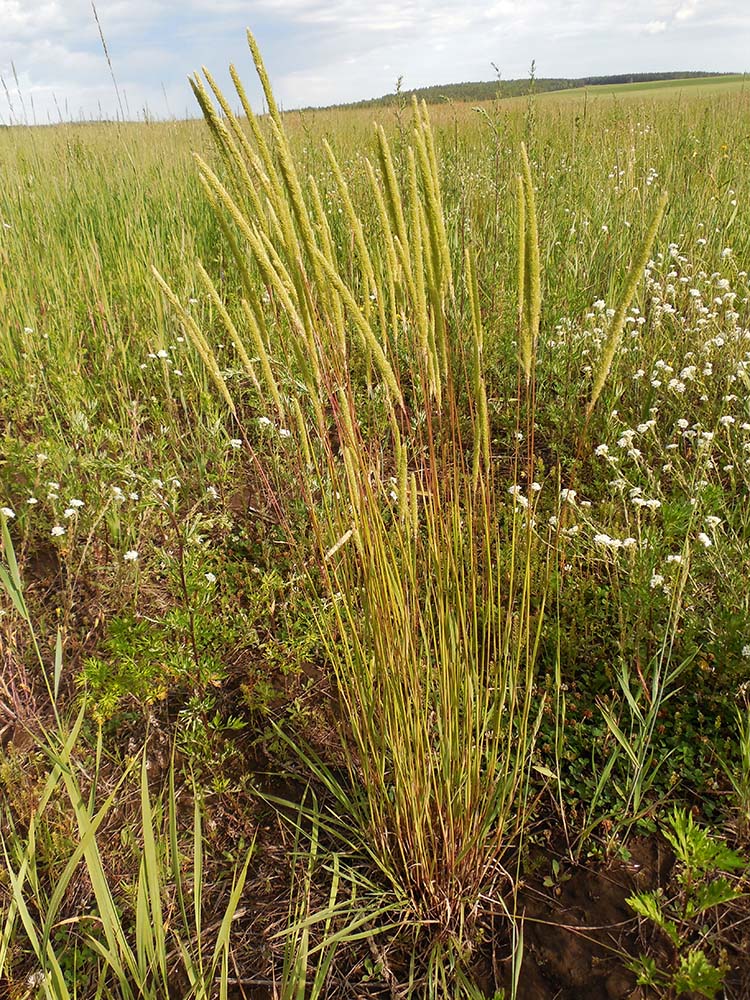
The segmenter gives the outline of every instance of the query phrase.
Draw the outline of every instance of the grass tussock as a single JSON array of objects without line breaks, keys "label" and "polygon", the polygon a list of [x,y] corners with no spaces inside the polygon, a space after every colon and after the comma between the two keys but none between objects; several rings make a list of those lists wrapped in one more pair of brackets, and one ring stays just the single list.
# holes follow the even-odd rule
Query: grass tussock
[{"label": "grass tussock", "polygon": [[[457,316],[455,279],[447,241],[434,139],[425,107],[415,106],[406,191],[398,183],[391,147],[382,129],[377,130],[377,165],[365,164],[380,223],[367,245],[342,172],[329,146],[326,153],[352,229],[358,264],[352,276],[343,274],[332,249],[331,231],[314,181],[304,186],[270,90],[266,94],[272,120],[268,145],[257,124],[249,126],[259,148],[248,149],[242,127],[208,77],[228,123],[225,127],[199,81],[192,81],[233,182],[232,191],[201,161],[202,180],[226,230],[232,225],[279,303],[279,321],[288,332],[282,353],[264,348],[274,339],[256,299],[243,298],[243,309],[277,416],[294,413],[299,482],[303,485],[335,628],[321,619],[321,635],[337,681],[348,782],[335,788],[340,802],[350,810],[381,871],[417,916],[452,934],[461,932],[483,888],[503,877],[501,862],[522,831],[534,722],[531,697],[543,599],[533,620],[530,571],[534,539],[519,520],[510,563],[498,508],[499,475],[491,460],[482,352],[482,321],[471,251],[467,251],[466,290],[473,301],[473,326],[464,332]],[[538,250],[530,249],[532,320],[539,326]],[[239,238],[232,240],[239,267],[248,266]],[[206,341],[187,324],[201,352]]]}]

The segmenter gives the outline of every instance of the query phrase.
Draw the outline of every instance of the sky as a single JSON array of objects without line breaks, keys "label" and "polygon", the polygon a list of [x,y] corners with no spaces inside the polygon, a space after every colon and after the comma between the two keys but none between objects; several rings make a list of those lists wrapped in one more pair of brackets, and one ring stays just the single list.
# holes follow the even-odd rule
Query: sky
[{"label": "sky", "polygon": [[495,79],[495,65],[504,80],[527,76],[533,59],[538,77],[567,77],[672,70],[750,71],[750,0],[97,0],[96,10],[112,64],[117,89],[105,57],[90,0],[0,0],[0,124],[106,117],[196,117],[198,112],[186,78],[204,64],[228,88],[227,66],[233,61],[246,81],[252,102],[261,107],[244,34],[248,26],[258,39],[279,104],[288,109],[358,100],[394,91],[399,76],[405,89],[440,83]]}]

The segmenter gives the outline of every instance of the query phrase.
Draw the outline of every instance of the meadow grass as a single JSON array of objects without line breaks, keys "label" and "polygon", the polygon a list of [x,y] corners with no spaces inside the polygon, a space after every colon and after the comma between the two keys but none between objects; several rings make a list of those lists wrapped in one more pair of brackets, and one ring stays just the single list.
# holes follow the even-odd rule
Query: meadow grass
[{"label": "meadow grass", "polygon": [[[587,98],[609,97],[619,97],[656,98],[669,97],[673,99],[686,92],[693,95],[720,94],[727,88],[730,93],[737,90],[744,91],[750,82],[746,74],[729,74],[719,77],[697,78],[688,78],[680,80],[666,80],[597,85],[587,89]],[[575,90],[560,90],[553,93],[569,96],[575,95]]]},{"label": "meadow grass", "polygon": [[[236,117],[208,73],[191,81],[206,122],[0,130],[1,500],[4,531],[3,675],[0,687],[5,868],[0,871],[0,977],[60,998],[91,987],[99,995],[167,995],[172,955],[198,996],[228,989],[230,955],[243,955],[229,933],[251,862],[222,842],[222,826],[260,824],[259,786],[246,751],[312,785],[294,804],[289,866],[298,887],[271,906],[287,915],[262,975],[281,996],[336,996],[354,967],[363,996],[380,983],[415,996],[479,996],[472,966],[497,911],[515,957],[505,987],[520,990],[524,934],[514,904],[533,832],[560,826],[569,858],[654,827],[669,800],[704,803],[717,831],[741,838],[747,832],[747,713],[741,701],[750,659],[746,497],[750,478],[749,350],[750,148],[742,138],[750,113],[746,89],[618,92],[617,100],[567,95],[486,104],[280,114],[255,49],[270,115]],[[197,789],[189,826],[175,809],[177,774],[165,783],[166,813],[141,772],[138,813],[123,813],[136,845],[126,860],[96,832],[117,807],[117,777],[102,797],[90,780],[108,738],[129,782],[138,748],[161,731]],[[200,872],[209,864],[227,906],[204,946]],[[89,964],[63,961],[54,942],[70,926]],[[22,773],[13,744],[27,740],[44,752]],[[131,895],[108,874],[131,864]],[[191,855],[192,907],[179,881]],[[89,874],[88,896],[72,878],[80,863]],[[51,888],[55,872],[84,896]],[[85,935],[92,905],[103,935]],[[76,824],[64,823],[63,785]],[[719,936],[709,959],[724,970]],[[167,935],[162,905],[178,916]]]}]

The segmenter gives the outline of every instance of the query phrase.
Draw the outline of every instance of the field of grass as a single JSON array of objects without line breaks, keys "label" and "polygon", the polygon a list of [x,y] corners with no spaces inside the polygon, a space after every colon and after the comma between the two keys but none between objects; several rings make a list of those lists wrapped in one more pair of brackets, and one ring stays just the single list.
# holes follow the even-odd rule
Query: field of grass
[{"label": "field of grass", "polygon": [[698,87],[704,91],[722,85],[744,85],[748,78],[743,74],[694,72],[690,73],[671,72],[658,74],[642,74],[584,77],[572,79],[535,77],[520,79],[454,83],[402,91],[400,84],[395,93],[350,104],[338,105],[339,109],[369,108],[370,112],[377,108],[392,108],[405,98],[410,102],[414,97],[430,105],[448,103],[468,103],[479,104],[500,99],[525,98],[532,93],[537,97],[546,94],[560,93],[582,95],[585,91],[594,94],[614,96],[651,90],[671,90]]},{"label": "field of grass", "polygon": [[206,121],[0,130],[0,995],[12,998],[629,998],[750,996],[747,884],[750,849],[750,138],[750,93],[740,83],[639,90],[618,101],[555,96],[469,105],[278,114],[267,88],[268,117],[235,116],[210,82],[193,82]]},{"label": "field of grass", "polygon": [[[746,74],[728,74],[722,76],[638,82],[609,85],[605,84],[587,88],[587,95],[591,97],[606,97],[631,96],[660,98],[665,97],[675,98],[682,93],[693,95],[710,95],[745,90],[750,84],[750,80]],[[580,96],[580,88],[556,91],[555,95]]]}]

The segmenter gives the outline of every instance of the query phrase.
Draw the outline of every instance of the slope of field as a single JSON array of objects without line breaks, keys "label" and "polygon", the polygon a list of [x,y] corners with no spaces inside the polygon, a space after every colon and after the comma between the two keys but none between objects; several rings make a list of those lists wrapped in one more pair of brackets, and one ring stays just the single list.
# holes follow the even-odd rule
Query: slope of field
[{"label": "slope of field", "polygon": [[517,97],[526,97],[531,93],[539,94],[585,90],[593,94],[626,92],[675,87],[681,89],[687,86],[703,87],[718,84],[731,84],[742,83],[746,78],[746,74],[712,74],[703,72],[661,73],[589,77],[573,79],[548,78],[488,81],[438,85],[415,89],[349,104],[340,104],[338,108],[365,108],[388,107],[403,101],[410,102],[413,96],[432,105],[448,101],[465,102],[479,102]]},{"label": "slope of field", "polygon": [[[750,77],[746,74],[726,74],[728,75],[683,78],[640,82],[597,85],[585,88],[586,96],[593,97],[629,96],[633,95],[647,97],[675,96],[679,93],[708,95],[712,94],[729,93],[750,88]],[[562,89],[555,91],[554,96],[570,95],[581,96],[581,87]]]}]

